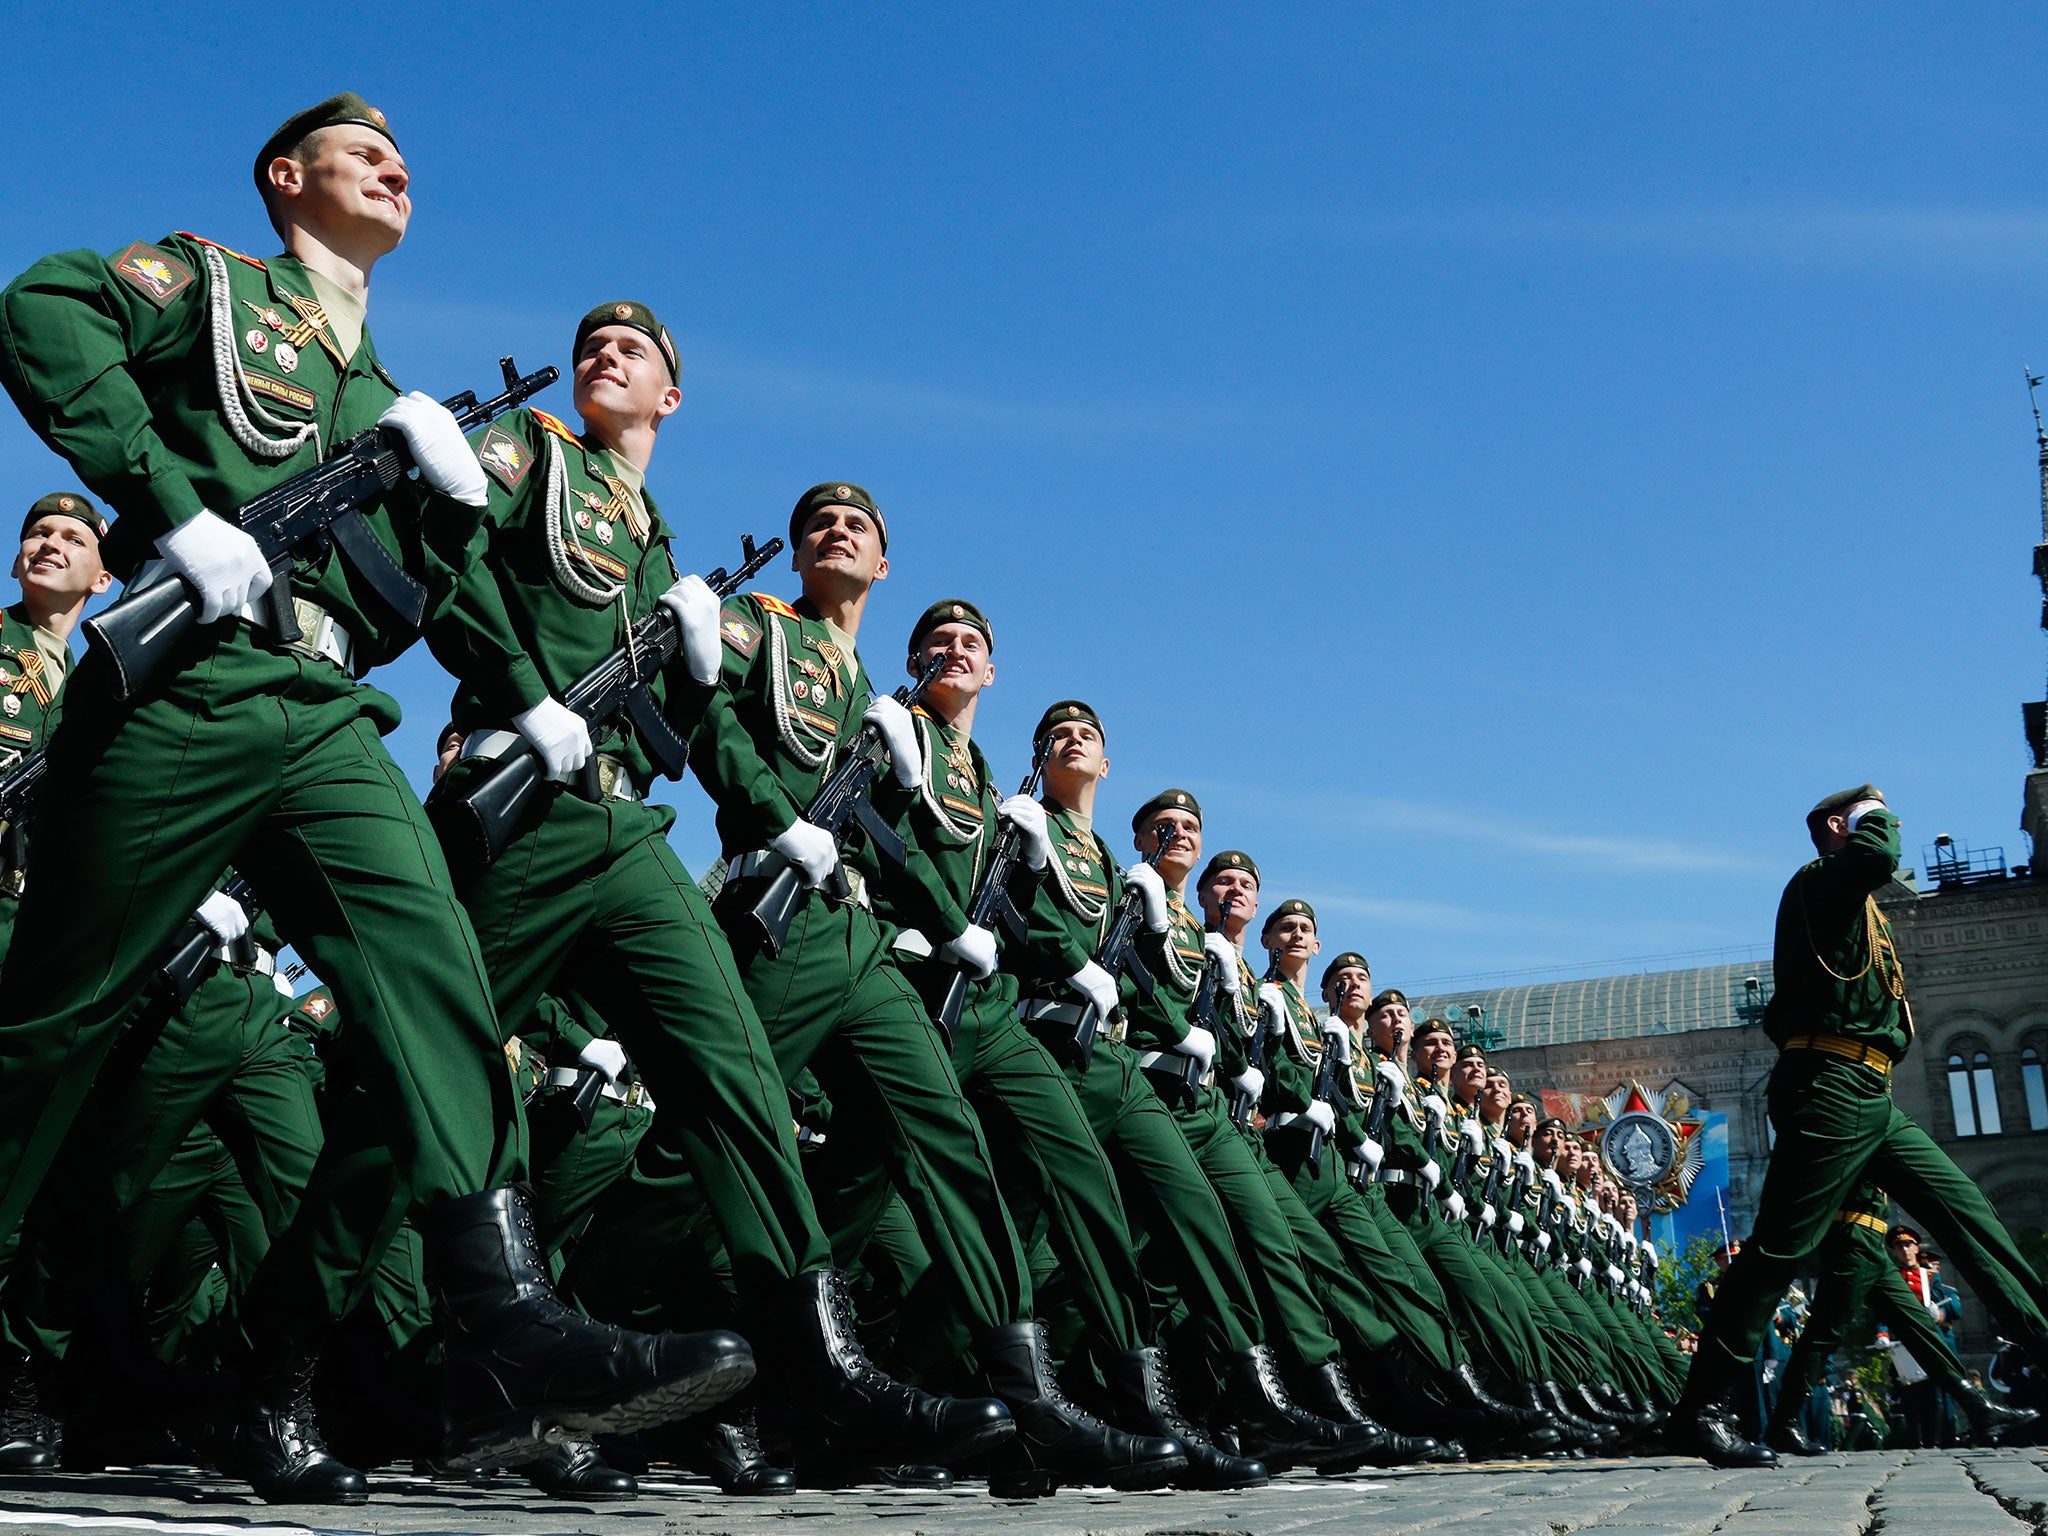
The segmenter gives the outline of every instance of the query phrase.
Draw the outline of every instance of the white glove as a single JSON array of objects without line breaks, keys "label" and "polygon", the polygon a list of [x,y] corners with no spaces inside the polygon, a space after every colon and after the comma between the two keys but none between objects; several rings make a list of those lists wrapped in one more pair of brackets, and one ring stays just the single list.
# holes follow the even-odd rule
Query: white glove
[{"label": "white glove", "polygon": [[584,767],[593,751],[587,724],[581,717],[557,700],[549,698],[514,717],[513,724],[542,757],[549,779],[560,781]]},{"label": "white glove", "polygon": [[1489,1202],[1484,1202],[1482,1206],[1478,1220],[1483,1227],[1490,1229],[1496,1225],[1498,1217],[1495,1207]]},{"label": "white glove", "polygon": [[893,774],[900,786],[914,789],[923,779],[923,763],[914,720],[908,709],[888,695],[881,695],[871,699],[863,715],[862,725],[874,725],[886,745]]},{"label": "white glove", "polygon": [[393,428],[403,436],[424,481],[434,489],[464,505],[480,508],[488,503],[486,477],[455,418],[447,408],[423,392],[414,391],[395,399],[379,418],[377,426]]},{"label": "white glove", "polygon": [[1657,1262],[1657,1255],[1653,1240],[1643,1240],[1642,1249],[1645,1261],[1653,1267]]},{"label": "white glove", "polygon": [[1214,1062],[1217,1046],[1214,1035],[1202,1026],[1190,1026],[1186,1036],[1173,1048],[1180,1053],[1195,1059],[1200,1065],[1203,1071],[1207,1072]]},{"label": "white glove", "polygon": [[1513,1163],[1515,1155],[1512,1145],[1503,1138],[1496,1137],[1491,1141],[1490,1152],[1505,1168]]},{"label": "white glove", "polygon": [[662,595],[658,602],[675,618],[681,633],[681,648],[685,667],[691,678],[701,685],[709,686],[717,681],[720,673],[722,632],[721,605],[718,596],[700,576],[693,574],[682,578]]},{"label": "white glove", "polygon": [[1583,1256],[1576,1261],[1575,1269],[1582,1277],[1590,1277],[1593,1271],[1592,1264],[1589,1258]]},{"label": "white glove", "polygon": [[1234,996],[1239,993],[1241,985],[1238,952],[1229,939],[1220,932],[1205,933],[1204,944],[1205,953],[1216,960],[1219,968],[1219,985],[1225,993]]},{"label": "white glove", "polygon": [[1547,1252],[1552,1245],[1552,1237],[1548,1231],[1539,1231],[1534,1238],[1540,1252]]},{"label": "white glove", "polygon": [[621,1078],[627,1063],[627,1054],[621,1045],[609,1038],[597,1037],[579,1051],[579,1060],[600,1073],[610,1085],[616,1088],[621,1086]]},{"label": "white glove", "polygon": [[1050,843],[1045,811],[1041,804],[1023,795],[1013,795],[999,804],[997,811],[999,819],[1015,827],[1022,838],[1026,863],[1034,871],[1043,870],[1049,861]]},{"label": "white glove", "polygon": [[1476,1114],[1465,1116],[1460,1125],[1459,1132],[1460,1139],[1470,1146],[1476,1156],[1485,1149],[1486,1139],[1484,1126]]},{"label": "white glove", "polygon": [[1333,1053],[1336,1060],[1348,1066],[1352,1061],[1352,1041],[1349,1029],[1339,1020],[1327,1025],[1324,1032],[1324,1048]]},{"label": "white glove", "polygon": [[1625,1277],[1621,1269],[1617,1266],[1610,1264],[1606,1270],[1606,1277],[1610,1284],[1619,1287],[1624,1283]]},{"label": "white glove", "polygon": [[208,511],[202,511],[158,539],[155,546],[170,568],[190,585],[201,599],[200,624],[212,623],[268,591],[273,575],[253,538],[245,531]]},{"label": "white glove", "polygon": [[1517,1211],[1510,1211],[1508,1219],[1508,1229],[1511,1235],[1519,1238],[1525,1229],[1526,1223],[1521,1213]]},{"label": "white glove", "polygon": [[831,834],[800,818],[782,833],[769,840],[769,848],[801,871],[807,886],[814,889],[822,885],[839,865],[839,856],[836,841]]},{"label": "white glove", "polygon": [[941,951],[945,956],[957,960],[975,980],[983,980],[994,973],[997,957],[996,937],[990,930],[979,925],[970,925],[960,935],[944,944]]},{"label": "white glove", "polygon": [[1243,1072],[1231,1080],[1232,1087],[1255,1104],[1262,1098],[1265,1083],[1265,1075],[1259,1068],[1248,1066]]},{"label": "white glove", "polygon": [[1286,1038],[1288,1028],[1288,1011],[1284,995],[1276,983],[1266,982],[1260,985],[1257,996],[1261,1027],[1267,1037],[1274,1039]]},{"label": "white glove", "polygon": [[1137,889],[1143,900],[1145,923],[1150,932],[1164,933],[1168,926],[1166,893],[1163,881],[1154,867],[1141,861],[1124,872],[1126,884]]},{"label": "white glove", "polygon": [[216,891],[209,895],[197,910],[195,915],[198,921],[223,943],[233,943],[248,934],[251,924],[250,914],[242,905],[223,891]]},{"label": "white glove", "polygon": [[1526,1173],[1533,1182],[1536,1172],[1532,1153],[1525,1149],[1514,1156],[1513,1160],[1518,1170]]},{"label": "white glove", "polygon": [[1454,1190],[1443,1200],[1444,1208],[1450,1220],[1454,1222],[1461,1222],[1466,1218],[1467,1210],[1461,1194]]},{"label": "white glove", "polygon": [[1419,1171],[1419,1175],[1425,1184],[1433,1191],[1437,1189],[1442,1180],[1442,1171],[1440,1167],[1433,1159],[1425,1162]]},{"label": "white glove", "polygon": [[1405,1094],[1409,1086],[1407,1076],[1398,1064],[1388,1058],[1380,1058],[1375,1070],[1376,1076],[1385,1086],[1387,1090],[1393,1092],[1397,1097]]},{"label": "white glove", "polygon": [[1543,1168],[1540,1174],[1541,1182],[1553,1192],[1557,1198],[1562,1199],[1564,1195],[1561,1178],[1554,1168]]},{"label": "white glove", "polygon": [[1334,1112],[1328,1102],[1318,1099],[1311,1102],[1301,1117],[1328,1136],[1334,1133],[1335,1125]]},{"label": "white glove", "polygon": [[1106,970],[1091,960],[1069,979],[1067,983],[1084,993],[1100,1019],[1107,1020],[1113,1013],[1120,999],[1115,980]]},{"label": "white glove", "polygon": [[1434,1112],[1440,1124],[1448,1120],[1448,1105],[1440,1095],[1433,1091],[1422,1098],[1421,1107],[1427,1112]]},{"label": "white glove", "polygon": [[1376,1173],[1384,1159],[1384,1148],[1377,1142],[1368,1137],[1363,1139],[1357,1151],[1359,1157],[1370,1169]]}]

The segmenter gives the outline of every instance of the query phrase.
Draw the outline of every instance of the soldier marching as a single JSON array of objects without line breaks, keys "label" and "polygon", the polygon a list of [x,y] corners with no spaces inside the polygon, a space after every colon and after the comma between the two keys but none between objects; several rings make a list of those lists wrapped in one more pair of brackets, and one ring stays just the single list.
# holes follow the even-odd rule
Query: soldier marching
[{"label": "soldier marching", "polygon": [[[651,472],[662,427],[683,405],[674,335],[640,299],[606,298],[567,329],[571,417],[404,394],[368,330],[369,277],[409,228],[411,177],[390,119],[350,92],[292,115],[256,154],[252,179],[283,250],[259,259],[191,233],[45,257],[0,293],[0,376],[25,420],[83,481],[27,508],[1,633],[0,1316],[9,1386],[0,1469],[28,1475],[173,1456],[217,1467],[275,1503],[359,1504],[382,1461],[517,1470],[567,1498],[632,1498],[649,1464],[694,1470],[736,1498],[857,1482],[1043,1497],[1063,1486],[1251,1488],[1286,1470],[1677,1450],[1740,1466],[1815,1449],[1788,1409],[1749,1439],[1734,1394],[1787,1283],[1811,1260],[1823,1286],[1788,1380],[1809,1384],[1864,1315],[1913,1313],[1880,1249],[1892,1192],[1924,1219],[2012,1336],[2048,1362],[2042,1283],[1980,1195],[1888,1098],[1913,1034],[1902,966],[1870,894],[1898,862],[1898,819],[1871,785],[1821,801],[1778,920],[1776,1157],[1753,1235],[1716,1284],[1691,1368],[1661,1318],[1659,1259],[1636,1195],[1505,1076],[1346,949],[1330,958],[1311,904],[1270,898],[1250,852],[1212,847],[1196,795],[1169,787],[1142,801],[1120,856],[1097,816],[1111,726],[1082,698],[1046,706],[1028,743],[976,735],[998,625],[966,596],[932,602],[906,637],[903,686],[887,692],[861,646],[869,596],[889,574],[889,524],[862,484],[827,478],[797,495],[784,530],[795,581],[781,593],[680,570]],[[454,684],[426,805],[382,744],[399,712],[369,676],[422,639]],[[183,605],[144,673],[104,637],[73,664],[84,607],[119,581],[130,599]],[[344,458],[363,470],[303,538],[268,549],[237,513]],[[677,860],[653,786],[688,765],[713,800],[722,858],[702,885]],[[1912,1345],[1987,1437],[2029,1418],[1975,1391],[1936,1328]],[[597,709],[585,681],[625,658],[624,706]],[[277,973],[289,945],[318,986]],[[539,791],[490,811],[519,774]]]}]

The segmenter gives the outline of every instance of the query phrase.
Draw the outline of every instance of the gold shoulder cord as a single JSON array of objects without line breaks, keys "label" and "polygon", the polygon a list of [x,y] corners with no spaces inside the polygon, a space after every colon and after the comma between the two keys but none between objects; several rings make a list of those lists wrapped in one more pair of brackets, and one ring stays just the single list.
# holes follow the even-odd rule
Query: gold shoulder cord
[{"label": "gold shoulder cord", "polygon": [[[1887,995],[1903,1004],[1906,996],[1903,966],[1887,933],[1885,923],[1872,895],[1866,895],[1864,908],[1867,957],[1864,967],[1854,974],[1846,975],[1834,970],[1823,954],[1812,932],[1810,914],[1807,908],[1802,887],[1800,894],[1801,914],[1814,958],[1830,976],[1843,983],[1853,983],[1869,973],[1882,953],[1887,963],[1879,969],[1879,979]],[[1906,1010],[1908,1036],[1913,1032],[1909,1005]]]}]

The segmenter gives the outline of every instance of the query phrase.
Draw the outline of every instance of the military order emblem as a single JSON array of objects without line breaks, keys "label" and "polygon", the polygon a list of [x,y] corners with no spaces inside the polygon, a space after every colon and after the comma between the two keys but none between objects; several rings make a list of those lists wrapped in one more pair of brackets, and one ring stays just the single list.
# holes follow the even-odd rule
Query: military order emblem
[{"label": "military order emblem", "polygon": [[[1689,1117],[1690,1097],[1679,1084],[1656,1093],[1630,1081],[1593,1105],[1595,1122],[1578,1127],[1579,1133],[1597,1142],[1600,1161],[1612,1176],[1638,1193],[1648,1211],[1666,1214],[1685,1204],[1693,1183],[1705,1164],[1701,1137],[1702,1121]],[[1604,1126],[1597,1123],[1603,1112],[1608,1121]]]}]

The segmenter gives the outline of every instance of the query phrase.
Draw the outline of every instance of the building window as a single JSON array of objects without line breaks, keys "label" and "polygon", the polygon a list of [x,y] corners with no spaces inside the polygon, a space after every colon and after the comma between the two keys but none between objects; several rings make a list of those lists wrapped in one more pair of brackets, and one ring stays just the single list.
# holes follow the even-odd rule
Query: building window
[{"label": "building window", "polygon": [[2048,1083],[2044,1083],[2044,1075],[2040,1052],[2031,1046],[2022,1052],[2022,1076],[2030,1130],[2037,1131],[2048,1130]]},{"label": "building window", "polygon": [[1948,1057],[1948,1079],[1957,1137],[1996,1135],[2002,1132],[1995,1082],[1988,1053],[1978,1049],[1967,1061],[1960,1052]]}]

